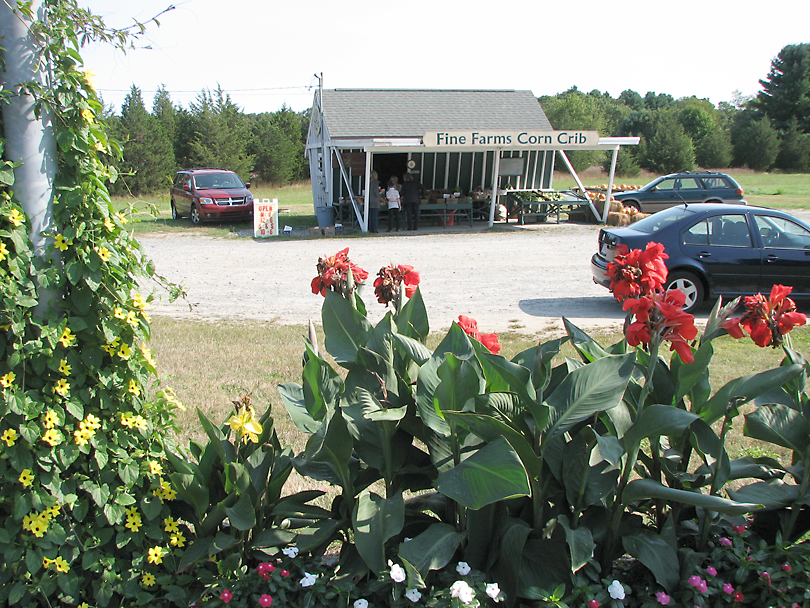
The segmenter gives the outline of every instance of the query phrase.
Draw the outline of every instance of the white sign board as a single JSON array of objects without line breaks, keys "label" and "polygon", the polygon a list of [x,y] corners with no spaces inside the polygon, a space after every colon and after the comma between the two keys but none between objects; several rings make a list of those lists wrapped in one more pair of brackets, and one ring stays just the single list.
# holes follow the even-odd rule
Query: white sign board
[{"label": "white sign board", "polygon": [[254,201],[254,238],[266,238],[272,236],[276,236],[279,234],[278,221],[278,199],[264,199],[260,202],[257,200]]},{"label": "white sign board", "polygon": [[521,149],[574,149],[585,146],[593,146],[599,143],[599,135],[597,131],[471,131],[426,132],[423,137],[423,143],[425,147],[473,150],[498,148]]}]

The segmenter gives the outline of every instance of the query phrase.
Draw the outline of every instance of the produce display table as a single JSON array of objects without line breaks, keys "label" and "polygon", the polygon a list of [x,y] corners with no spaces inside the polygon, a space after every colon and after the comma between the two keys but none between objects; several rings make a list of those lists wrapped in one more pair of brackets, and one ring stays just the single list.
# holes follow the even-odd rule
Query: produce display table
[{"label": "produce display table", "polygon": [[549,216],[555,216],[556,223],[560,223],[560,214],[564,213],[570,216],[575,213],[588,217],[592,215],[589,206],[589,200],[580,194],[569,191],[510,190],[507,193],[508,208],[507,223],[510,218],[517,218],[519,223],[523,226],[525,217],[536,217],[542,221],[547,221]]}]

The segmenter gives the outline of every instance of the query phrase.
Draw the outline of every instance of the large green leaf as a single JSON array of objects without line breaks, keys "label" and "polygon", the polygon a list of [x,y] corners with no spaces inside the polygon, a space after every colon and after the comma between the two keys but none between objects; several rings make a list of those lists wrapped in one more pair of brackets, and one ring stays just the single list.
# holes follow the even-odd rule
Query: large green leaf
[{"label": "large green leaf", "polygon": [[742,515],[756,510],[761,505],[754,503],[742,503],[722,498],[717,496],[670,488],[650,479],[636,479],[629,483],[622,494],[622,503],[627,505],[638,500],[653,498],[658,498],[670,501],[702,507],[709,510],[730,515]]},{"label": "large green leaf", "polygon": [[761,394],[781,386],[802,372],[802,366],[796,364],[773,369],[758,373],[737,378],[731,381],[724,386],[695,412],[710,425],[724,417],[730,404],[737,407],[755,398]]},{"label": "large green leaf", "polygon": [[429,325],[427,311],[422,297],[420,288],[418,286],[416,290],[402,307],[397,319],[397,323],[400,333],[408,337],[423,341],[426,339],[429,333]]},{"label": "large green leaf", "polygon": [[650,437],[679,435],[693,422],[698,419],[697,415],[682,409],[668,405],[650,405],[644,409],[640,417],[624,435],[624,443],[627,449],[632,445],[640,443],[642,439]]},{"label": "large green leaf", "polygon": [[[547,423],[548,417],[548,409],[536,401],[537,396],[530,371],[526,367],[510,361],[499,355],[494,355],[488,352],[480,354],[481,359],[489,369],[494,369],[507,384],[508,390],[519,395],[523,407],[527,408],[535,419],[535,424],[542,429]],[[489,386],[487,390],[493,390]]]},{"label": "large green leaf", "polygon": [[322,318],[325,337],[325,347],[339,365],[352,364],[356,359],[358,350],[365,344],[372,329],[371,325],[361,313],[353,307],[349,301],[332,291],[327,291],[322,311]]},{"label": "large green leaf", "polygon": [[462,411],[467,403],[472,400],[484,390],[484,380],[480,368],[469,360],[461,359],[452,354],[448,353],[443,364],[437,370],[440,381],[434,392],[434,407],[439,414],[445,411]]},{"label": "large green leaf", "polygon": [[352,518],[355,545],[358,551],[370,569],[378,575],[386,568],[386,559],[385,542],[401,531],[404,524],[404,502],[401,495],[385,499],[372,492],[365,491],[358,496]]},{"label": "large green leaf", "polygon": [[571,343],[579,353],[585,363],[591,362],[595,360],[609,355],[610,353],[601,346],[582,330],[573,324],[565,317],[562,318],[563,322]]},{"label": "large green leaf", "polygon": [[438,491],[468,508],[477,509],[493,502],[519,496],[529,496],[531,491],[527,474],[514,450],[505,439],[501,438],[486,445],[474,454],[454,467],[438,476],[435,486]]},{"label": "large green leaf", "polygon": [[527,539],[532,530],[524,521],[516,518],[508,518],[505,524],[504,530],[499,539],[500,543],[497,560],[492,570],[499,582],[502,591],[506,596],[508,605],[514,605],[517,593],[523,561],[522,557]]},{"label": "large green leaf", "polygon": [[677,370],[677,378],[675,394],[675,401],[677,402],[684,398],[693,388],[698,382],[708,374],[708,367],[713,355],[713,347],[711,342],[704,342],[694,353],[694,361],[689,363],[682,363]]},{"label": "large green leaf", "polygon": [[574,370],[567,376],[546,400],[551,409],[551,424],[545,433],[549,438],[563,433],[577,423],[583,421],[597,412],[608,410],[616,406],[620,402],[633,371],[635,353],[624,355],[607,355],[589,364]]},{"label": "large green leaf", "polygon": [[[352,456],[353,442],[344,419],[339,409],[331,412],[324,425],[308,440],[303,459],[306,463],[320,464],[326,466],[334,475],[335,482],[343,488],[346,493],[353,494],[353,487],[349,465]],[[299,462],[296,462],[296,468],[300,468]]]},{"label": "large green leaf", "polygon": [[571,569],[569,561],[564,558],[568,546],[564,539],[530,539],[525,543],[520,570],[520,579],[517,596],[535,600],[545,600],[549,589],[553,589],[562,584],[568,584],[571,580]]},{"label": "large green leaf", "polygon": [[571,571],[575,572],[584,566],[593,556],[596,545],[593,540],[593,536],[587,526],[582,526],[575,529],[571,529],[566,517],[562,516],[558,518],[558,523],[565,529],[566,542],[568,546],[571,565]]},{"label": "large green leaf", "polygon": [[453,526],[443,523],[434,523],[423,532],[412,539],[400,544],[399,549],[399,556],[414,566],[424,579],[431,570],[438,570],[445,567],[453,557],[465,535],[464,533],[457,532]]},{"label": "large green leaf", "polygon": [[254,507],[248,495],[244,494],[239,497],[235,505],[230,508],[224,508],[231,526],[241,531],[249,530],[256,526],[256,516]]},{"label": "large green leaf", "polygon": [[343,389],[343,383],[339,375],[330,365],[307,347],[307,356],[302,375],[302,386],[305,406],[309,415],[314,421],[321,422],[325,416],[327,409],[336,407],[340,395]]},{"label": "large green leaf", "polygon": [[762,406],[752,413],[745,416],[744,434],[749,437],[769,442],[804,454],[810,444],[810,422],[799,412],[784,405],[773,404]]},{"label": "large green leaf", "polygon": [[406,352],[408,357],[419,365],[422,365],[429,360],[433,353],[423,344],[419,341],[406,335],[399,334],[395,334],[395,338],[398,342],[401,348]]},{"label": "large green leaf", "polygon": [[355,449],[359,458],[368,465],[377,469],[384,474],[395,469],[392,462],[405,458],[405,452],[400,445],[391,446],[398,422],[406,415],[407,407],[386,408],[367,390],[360,388],[355,391],[354,399],[341,408],[349,430],[355,440]]},{"label": "large green leaf", "polygon": [[787,507],[796,502],[800,499],[800,487],[792,484],[787,484],[780,479],[770,480],[771,481],[757,482],[742,487],[735,491],[731,490],[727,491],[734,500],[761,504],[766,510],[778,509]]},{"label": "large green leaf", "polygon": [[628,553],[636,558],[652,572],[657,582],[665,588],[670,594],[678,585],[680,580],[678,555],[675,549],[660,536],[648,530],[637,530],[622,537],[623,546]]}]

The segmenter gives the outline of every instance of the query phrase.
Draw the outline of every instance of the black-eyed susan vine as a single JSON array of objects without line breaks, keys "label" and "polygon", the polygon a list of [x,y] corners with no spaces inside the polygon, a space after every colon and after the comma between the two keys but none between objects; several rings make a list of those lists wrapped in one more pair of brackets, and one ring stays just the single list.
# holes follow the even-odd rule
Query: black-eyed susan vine
[{"label": "black-eyed susan vine", "polygon": [[[107,161],[119,152],[116,143],[108,139],[100,102],[80,57],[81,44],[90,39],[107,41],[122,47],[128,43],[126,32],[107,30],[98,18],[77,7],[75,1],[45,0],[45,19],[35,20],[29,3],[19,2],[15,10],[41,42],[42,59],[52,68],[49,87],[26,86],[41,111],[50,110],[59,152],[53,204],[54,227],[45,257],[34,256],[29,239],[30,224],[14,195],[11,162],[0,164],[0,480],[0,603],[15,606],[98,606],[188,604],[185,576],[175,574],[190,531],[178,522],[165,453],[174,429],[173,410],[181,405],[171,390],[160,385],[150,348],[149,310],[151,297],[142,286],[160,278],[127,228],[127,216],[114,212],[106,185],[117,176]],[[34,312],[43,289],[54,295],[45,312]],[[169,286],[174,297],[181,289]]]}]

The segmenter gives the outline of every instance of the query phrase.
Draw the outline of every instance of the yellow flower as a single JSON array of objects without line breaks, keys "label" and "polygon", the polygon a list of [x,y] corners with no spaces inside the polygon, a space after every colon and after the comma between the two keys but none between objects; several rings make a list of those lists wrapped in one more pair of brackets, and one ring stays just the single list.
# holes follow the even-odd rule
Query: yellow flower
[{"label": "yellow flower", "polygon": [[100,141],[96,141],[94,145],[94,148],[98,151],[106,151],[106,148],[104,144]]},{"label": "yellow flower", "polygon": [[23,530],[30,532],[38,519],[38,514],[33,514],[31,513],[24,516],[22,526]]},{"label": "yellow flower", "polygon": [[18,479],[19,482],[26,488],[32,486],[33,482],[35,478],[30,469],[23,469]]},{"label": "yellow flower", "polygon": [[18,438],[17,433],[15,429],[6,429],[0,436],[0,440],[5,441],[8,448],[13,446]]},{"label": "yellow flower", "polygon": [[149,307],[148,302],[144,299],[140,293],[135,293],[132,297],[132,306],[140,310],[143,310]]},{"label": "yellow flower", "polygon": [[117,219],[119,220],[121,224],[125,224],[129,222],[123,213],[123,212],[118,212],[115,214]]},{"label": "yellow flower", "polygon": [[86,120],[91,123],[94,121],[94,115],[91,109],[83,109],[81,112],[82,117]]},{"label": "yellow flower", "polygon": [[154,460],[149,460],[149,466],[151,474],[156,475],[162,475],[163,473],[162,465],[158,461]]},{"label": "yellow flower", "polygon": [[137,514],[131,517],[129,515],[126,522],[125,527],[129,529],[133,532],[137,532],[142,525],[141,515]]},{"label": "yellow flower", "polygon": [[10,388],[13,384],[14,379],[15,381],[16,376],[13,371],[8,373],[1,377],[0,378],[0,385],[4,388]]},{"label": "yellow flower", "polygon": [[138,429],[143,430],[147,428],[147,424],[145,419],[141,415],[137,415],[132,418],[132,423],[133,427]]},{"label": "yellow flower", "polygon": [[72,245],[72,240],[66,240],[62,234],[57,234],[55,238],[55,245],[59,250],[63,252],[67,250],[69,245]]},{"label": "yellow flower", "polygon": [[4,260],[9,253],[9,251],[4,243],[0,243],[0,261]]},{"label": "yellow flower", "polygon": [[129,311],[126,316],[126,320],[129,325],[134,328],[139,325],[139,320],[135,311]]},{"label": "yellow flower", "polygon": [[35,537],[39,538],[43,537],[48,528],[48,520],[39,516],[37,516],[31,521],[30,526],[30,531]]},{"label": "yellow flower", "polygon": [[102,261],[105,262],[109,261],[110,257],[110,253],[108,249],[102,246],[103,247],[96,247],[94,248]]},{"label": "yellow flower", "polygon": [[115,307],[113,316],[118,319],[124,320],[126,319],[126,315],[121,307]]},{"label": "yellow flower", "polygon": [[75,335],[72,334],[70,328],[66,327],[63,332],[60,338],[59,337],[59,342],[66,348],[70,346],[76,339]]},{"label": "yellow flower", "polygon": [[114,224],[110,218],[105,218],[104,222],[104,226],[107,231],[111,232],[115,229],[115,225]]},{"label": "yellow flower", "polygon": [[100,428],[101,424],[100,419],[92,414],[88,414],[85,419],[84,423],[88,429],[93,430]]},{"label": "yellow flower", "polygon": [[115,338],[112,342],[107,343],[107,345],[101,348],[106,351],[111,356],[115,355],[119,346],[120,341],[119,338]]},{"label": "yellow flower", "polygon": [[52,410],[48,410],[48,411],[43,418],[44,424],[46,429],[51,429],[59,422],[58,415]]},{"label": "yellow flower", "polygon": [[171,516],[164,519],[164,530],[169,533],[179,532],[178,524]]},{"label": "yellow flower", "polygon": [[123,343],[120,348],[118,352],[118,356],[126,361],[130,358],[132,351],[130,347],[125,343]]},{"label": "yellow flower", "polygon": [[54,563],[56,561],[43,556],[43,567],[47,569],[49,568],[50,564]]},{"label": "yellow flower", "polygon": [[59,379],[54,386],[53,389],[54,392],[57,393],[63,397],[69,396],[70,386],[69,382],[65,379]]},{"label": "yellow flower", "polygon": [[14,224],[17,227],[21,225],[25,218],[17,209],[13,209],[9,216],[8,215],[8,220]]},{"label": "yellow flower", "polygon": [[262,426],[255,418],[253,407],[247,406],[243,406],[224,423],[229,426],[234,432],[239,434],[240,438],[246,443],[250,441],[254,443],[258,443],[258,437],[262,432]]},{"label": "yellow flower", "polygon": [[148,562],[151,563],[158,564],[162,563],[163,558],[166,553],[163,548],[159,546],[152,547],[148,551]]},{"label": "yellow flower", "polygon": [[41,439],[53,447],[57,445],[62,442],[62,437],[58,430],[54,429],[50,429],[45,432]]},{"label": "yellow flower", "polygon": [[69,565],[66,560],[64,560],[61,556],[57,556],[57,558],[53,561],[57,571],[63,573],[67,573],[70,569]]},{"label": "yellow flower", "polygon": [[146,362],[152,367],[156,367],[156,362],[152,356],[151,349],[143,345],[140,348],[142,354]]},{"label": "yellow flower", "polygon": [[174,500],[176,496],[176,492],[172,488],[170,484],[164,480],[161,479],[159,483],[159,487],[154,490],[153,494],[159,498],[163,500]]},{"label": "yellow flower", "polygon": [[[87,84],[92,90],[97,88],[96,84],[97,82],[95,73],[91,70],[87,69],[84,73],[84,79]],[[82,606],[78,607],[82,608]]]},{"label": "yellow flower", "polygon": [[135,396],[139,396],[141,392],[141,390],[137,384],[133,379],[130,379],[127,391]]},{"label": "yellow flower", "polygon": [[150,573],[144,573],[141,580],[143,586],[150,587],[154,585],[156,580],[154,576]]},{"label": "yellow flower", "polygon": [[81,428],[73,432],[75,443],[80,446],[85,446],[94,435],[96,431],[86,428]]},{"label": "yellow flower", "polygon": [[85,603],[87,602],[83,602],[76,608],[90,608],[89,604]]},{"label": "yellow flower", "polygon": [[56,504],[44,510],[43,515],[47,514],[48,518],[53,518],[57,517],[60,513],[61,508],[59,504]]},{"label": "yellow flower", "polygon": [[174,546],[181,548],[185,545],[185,538],[182,532],[178,532],[170,535],[170,543]]},{"label": "yellow flower", "polygon": [[70,375],[72,367],[68,364],[66,359],[62,359],[59,366],[58,371],[63,374],[66,375]]}]

